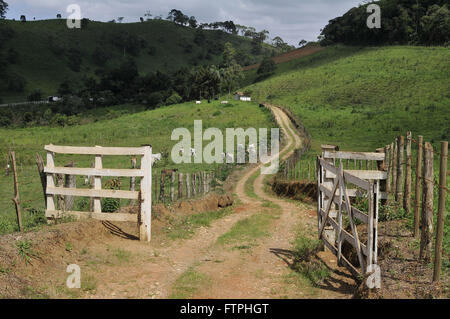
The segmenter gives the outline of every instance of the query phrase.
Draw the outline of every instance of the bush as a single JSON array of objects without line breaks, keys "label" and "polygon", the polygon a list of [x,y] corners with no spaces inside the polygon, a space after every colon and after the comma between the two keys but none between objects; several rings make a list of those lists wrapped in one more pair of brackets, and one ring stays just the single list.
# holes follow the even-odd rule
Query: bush
[{"label": "bush", "polygon": [[23,92],[24,89],[26,85],[26,79],[19,75],[13,74],[14,75],[10,75],[7,81],[7,84],[8,90],[15,92]]},{"label": "bush", "polygon": [[41,101],[42,99],[43,92],[39,89],[35,90],[35,91],[28,95],[27,99],[29,100],[27,101]]},{"label": "bush", "polygon": [[166,105],[178,104],[182,102],[183,99],[182,98],[179,94],[175,92],[166,100]]}]

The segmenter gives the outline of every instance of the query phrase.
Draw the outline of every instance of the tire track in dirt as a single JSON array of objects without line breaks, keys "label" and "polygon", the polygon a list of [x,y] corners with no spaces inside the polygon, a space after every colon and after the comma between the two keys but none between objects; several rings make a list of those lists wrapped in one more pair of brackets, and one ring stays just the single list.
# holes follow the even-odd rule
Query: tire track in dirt
[{"label": "tire track in dirt", "polygon": [[[210,227],[198,229],[192,238],[173,242],[168,245],[153,243],[149,245],[117,239],[115,243],[108,243],[135,253],[141,256],[140,260],[124,266],[98,266],[97,275],[99,284],[95,294],[88,296],[92,298],[168,298],[171,294],[177,278],[191,268],[208,276],[212,284],[199,289],[193,298],[303,298],[346,298],[348,294],[340,292],[336,285],[327,290],[312,291],[307,286],[303,291],[287,290],[281,279],[290,272],[284,260],[271,253],[271,249],[282,249],[289,250],[295,235],[295,226],[301,219],[304,226],[310,229],[316,228],[315,217],[307,209],[264,193],[264,176],[259,176],[254,183],[254,188],[259,200],[248,197],[245,192],[245,184],[263,165],[259,165],[246,172],[236,185],[235,192],[242,204],[236,207],[233,214],[213,222]],[[280,206],[280,218],[272,222],[269,237],[259,241],[258,245],[245,254],[240,251],[224,249],[215,244],[218,238],[229,231],[236,223],[260,212],[264,208],[262,204],[264,200]],[[285,134],[286,144],[281,151],[282,159],[290,156],[295,148],[301,147],[301,139],[290,126],[290,120],[281,109],[270,106],[273,110],[276,119]],[[335,256],[325,255],[325,260]]]},{"label": "tire track in dirt", "polygon": [[[280,207],[281,215],[270,226],[270,236],[260,241],[258,245],[249,252],[231,251],[216,248],[214,258],[224,261],[219,265],[206,262],[196,268],[199,272],[207,275],[211,278],[212,284],[196,294],[195,298],[255,298],[259,299],[270,298],[351,298],[353,281],[345,269],[336,266],[334,256],[326,252],[320,253],[320,258],[334,271],[330,279],[326,281],[321,289],[311,287],[307,284],[301,289],[296,286],[286,284],[284,279],[289,275],[290,271],[288,265],[290,257],[284,254],[290,251],[300,222],[303,228],[314,230],[316,226],[316,216],[304,205],[299,206],[290,202],[275,197],[264,192],[264,180],[265,176],[261,175],[254,181],[254,190],[259,199],[270,202]],[[289,157],[296,149],[301,147],[302,141],[298,134],[291,127],[291,122],[287,115],[279,108],[271,106],[278,123],[283,130],[288,141],[287,145],[281,153],[283,159]],[[244,177],[238,186],[236,192],[243,201],[248,199],[241,185],[249,178]],[[296,146],[291,149],[292,144]]]}]

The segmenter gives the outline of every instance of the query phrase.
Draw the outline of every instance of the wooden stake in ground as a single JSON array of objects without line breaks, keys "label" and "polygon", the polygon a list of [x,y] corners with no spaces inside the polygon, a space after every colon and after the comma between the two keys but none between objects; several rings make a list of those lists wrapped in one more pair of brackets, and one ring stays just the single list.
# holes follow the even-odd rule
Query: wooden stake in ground
[{"label": "wooden stake in ground", "polygon": [[438,211],[436,235],[435,254],[433,281],[435,282],[440,280],[441,271],[442,263],[442,248],[444,228],[445,214],[446,188],[447,163],[448,157],[448,142],[441,142],[440,170],[439,189]]},{"label": "wooden stake in ground", "polygon": [[15,206],[17,219],[19,230],[21,233],[23,230],[21,215],[21,211],[19,193],[19,187],[17,171],[16,163],[15,152],[12,151],[9,153],[12,165],[13,176],[14,180],[14,198],[11,200],[14,202]]},{"label": "wooden stake in ground", "polygon": [[176,201],[175,200],[175,188],[176,176],[175,171],[173,171],[171,172],[170,189],[170,197],[172,202]]},{"label": "wooden stake in ground", "polygon": [[405,211],[407,215],[409,215],[411,211],[411,193],[412,175],[411,177],[412,171],[412,152],[411,148],[412,138],[412,133],[407,131],[406,159],[406,171],[405,182],[404,191],[405,191],[404,195],[404,199],[403,206]]},{"label": "wooden stake in ground", "polygon": [[397,167],[398,147],[398,141],[397,138],[393,144],[393,157],[392,176],[392,180],[393,184],[391,189],[392,189],[393,194],[395,194],[397,186]]},{"label": "wooden stake in ground", "polygon": [[178,199],[182,199],[184,195],[183,194],[183,182],[184,178],[182,177],[184,177],[183,173],[179,173],[178,178]]},{"label": "wooden stake in ground", "polygon": [[397,181],[395,199],[398,203],[402,203],[403,199],[403,176],[404,152],[404,136],[399,136],[398,138],[398,142],[397,167]]},{"label": "wooden stake in ground", "polygon": [[186,195],[189,200],[191,197],[191,175],[190,173],[186,173]]},{"label": "wooden stake in ground", "polygon": [[41,186],[42,184],[44,198],[45,204],[46,205],[47,198],[46,194],[47,182],[46,173],[45,175],[44,169],[45,165],[42,157],[37,153],[36,156],[36,162],[38,169],[39,174],[41,181]]},{"label": "wooden stake in ground", "polygon": [[423,136],[419,136],[418,139],[417,161],[416,166],[416,174],[415,193],[415,197],[414,220],[414,237],[419,237],[420,231],[420,211],[421,189],[421,182],[423,163]]},{"label": "wooden stake in ground", "polygon": [[422,232],[420,250],[420,258],[427,262],[431,260],[432,241],[433,231],[433,192],[434,188],[433,171],[433,149],[431,144],[427,142],[424,148],[424,160],[423,183],[423,190],[422,213],[422,226],[421,228]]}]

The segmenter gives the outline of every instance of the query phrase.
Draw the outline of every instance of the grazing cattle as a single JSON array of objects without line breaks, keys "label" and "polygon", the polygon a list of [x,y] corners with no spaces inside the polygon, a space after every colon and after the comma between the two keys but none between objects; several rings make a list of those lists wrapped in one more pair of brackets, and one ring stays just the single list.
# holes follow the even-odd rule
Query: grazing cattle
[{"label": "grazing cattle", "polygon": [[157,162],[160,161],[161,161],[162,156],[161,153],[157,153],[159,154],[152,154],[152,165]]},{"label": "grazing cattle", "polygon": [[201,104],[203,102],[199,101],[196,101],[196,104]]},{"label": "grazing cattle", "polygon": [[230,102],[226,101],[222,101],[221,104],[228,104]]},{"label": "grazing cattle", "polygon": [[234,155],[230,153],[226,153],[226,159],[227,163],[233,163],[234,161]]},{"label": "grazing cattle", "polygon": [[196,152],[196,150],[192,148],[191,147],[190,153],[191,151],[191,156],[195,157],[193,158],[197,157]]},{"label": "grazing cattle", "polygon": [[6,168],[5,169],[5,176],[9,176],[10,170],[10,164],[7,164]]},{"label": "grazing cattle", "polygon": [[248,148],[248,153],[253,152],[251,151],[256,151],[256,146],[254,144],[250,144]]}]

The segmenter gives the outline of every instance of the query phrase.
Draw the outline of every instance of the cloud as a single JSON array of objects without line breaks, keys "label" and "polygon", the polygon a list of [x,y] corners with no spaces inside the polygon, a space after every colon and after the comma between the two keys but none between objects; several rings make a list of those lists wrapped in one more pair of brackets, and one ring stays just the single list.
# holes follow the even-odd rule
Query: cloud
[{"label": "cloud", "polygon": [[17,19],[24,13],[30,21],[34,17],[38,19],[44,19],[55,18],[57,13],[67,16],[66,9],[69,4],[75,3],[80,5],[83,17],[100,21],[107,21],[121,17],[125,17],[124,22],[136,22],[149,9],[154,16],[161,15],[164,19],[172,8],[180,9],[189,16],[194,16],[201,22],[210,22],[232,20],[238,24],[252,26],[258,30],[269,29],[271,37],[280,36],[287,42],[291,44],[297,44],[302,38],[311,41],[316,40],[322,28],[333,18],[343,14],[351,8],[358,5],[361,1],[353,0],[221,0],[154,0],[150,1],[140,0],[98,0],[94,1],[82,0],[7,0],[10,9],[6,18]]}]

